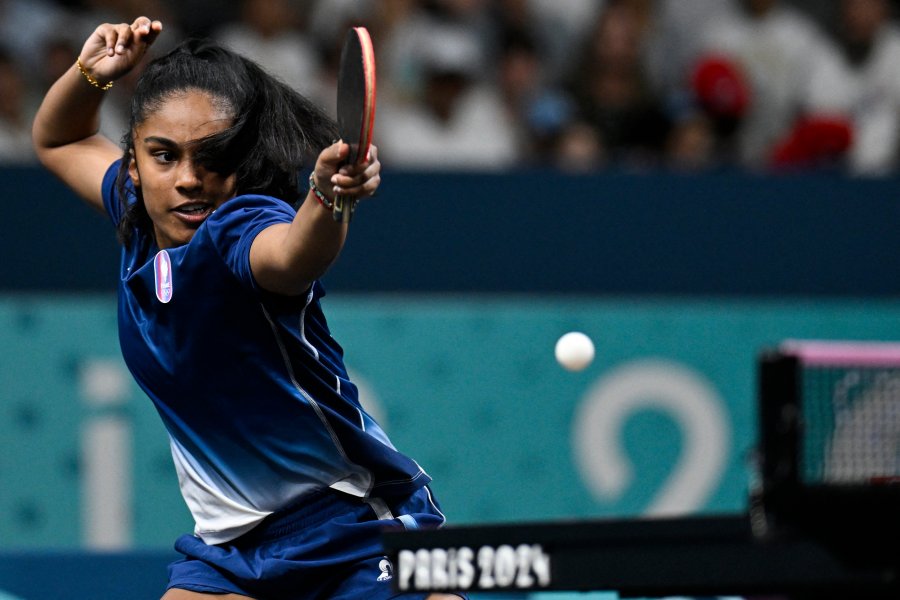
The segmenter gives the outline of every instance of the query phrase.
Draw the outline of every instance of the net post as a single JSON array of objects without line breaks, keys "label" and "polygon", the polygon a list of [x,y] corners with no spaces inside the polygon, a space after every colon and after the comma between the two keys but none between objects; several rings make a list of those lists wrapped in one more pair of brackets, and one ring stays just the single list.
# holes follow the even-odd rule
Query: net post
[{"label": "net post", "polygon": [[759,440],[755,489],[751,490],[751,520],[755,534],[759,537],[766,538],[777,536],[785,531],[792,519],[800,493],[798,456],[802,425],[800,364],[798,359],[776,350],[766,350],[757,359],[757,391]]}]

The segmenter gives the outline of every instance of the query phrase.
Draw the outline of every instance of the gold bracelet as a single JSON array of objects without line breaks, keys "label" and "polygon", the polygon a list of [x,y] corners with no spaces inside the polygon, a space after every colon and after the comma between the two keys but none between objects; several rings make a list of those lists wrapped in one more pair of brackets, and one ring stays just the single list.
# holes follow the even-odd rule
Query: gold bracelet
[{"label": "gold bracelet", "polygon": [[110,81],[104,85],[102,85],[93,77],[88,73],[82,64],[79,56],[76,61],[76,65],[81,73],[91,85],[103,91],[109,90],[113,85],[114,81]]}]

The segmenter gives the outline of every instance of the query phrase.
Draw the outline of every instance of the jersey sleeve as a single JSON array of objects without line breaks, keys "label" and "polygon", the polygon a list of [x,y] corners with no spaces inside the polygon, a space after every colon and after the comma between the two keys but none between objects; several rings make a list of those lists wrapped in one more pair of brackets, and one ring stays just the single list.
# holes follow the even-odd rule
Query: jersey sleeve
[{"label": "jersey sleeve", "polygon": [[275,224],[291,223],[297,213],[287,203],[271,197],[251,195],[245,195],[229,200],[217,209],[204,223],[212,244],[231,272],[246,286],[255,289],[259,289],[252,275],[250,267],[250,248],[256,236],[263,230]]},{"label": "jersey sleeve", "polygon": [[[101,190],[103,203],[105,211],[111,220],[114,226],[118,225],[124,213],[124,208],[119,200],[119,195],[116,186],[116,181],[119,171],[122,166],[122,160],[118,159],[108,169],[103,177]],[[127,185],[130,190],[133,190],[130,180]]]}]

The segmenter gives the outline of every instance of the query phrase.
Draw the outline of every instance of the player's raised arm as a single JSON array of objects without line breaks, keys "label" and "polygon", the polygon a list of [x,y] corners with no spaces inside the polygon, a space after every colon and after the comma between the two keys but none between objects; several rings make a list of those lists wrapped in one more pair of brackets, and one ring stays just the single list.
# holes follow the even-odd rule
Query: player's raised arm
[{"label": "player's raised arm", "polygon": [[76,61],[54,84],[47,93],[35,117],[32,133],[34,146],[40,160],[45,166],[91,205],[102,210],[101,185],[103,176],[110,164],[122,155],[116,143],[99,134],[100,110],[105,94],[113,82],[131,71],[139,62],[162,29],[162,23],[141,16],[131,24],[105,24],[98,26],[85,43]]},{"label": "player's raised arm", "polygon": [[370,148],[368,160],[358,165],[342,165],[350,149],[346,143],[338,142],[320,152],[311,180],[313,185],[292,223],[272,226],[262,231],[253,242],[250,253],[251,270],[258,284],[268,291],[288,295],[302,294],[313,281],[323,275],[339,255],[347,235],[348,223],[335,220],[332,213],[334,199],[338,193],[356,199],[373,195],[380,183],[380,165],[375,145]]}]

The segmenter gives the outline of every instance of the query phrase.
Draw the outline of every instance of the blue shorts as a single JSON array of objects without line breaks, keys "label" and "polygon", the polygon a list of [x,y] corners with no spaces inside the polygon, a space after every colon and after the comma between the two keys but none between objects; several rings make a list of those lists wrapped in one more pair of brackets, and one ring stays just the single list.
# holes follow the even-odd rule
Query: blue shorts
[{"label": "blue shorts", "polygon": [[398,595],[392,588],[393,567],[384,555],[381,542],[381,533],[389,527],[434,528],[443,524],[444,518],[427,488],[422,488],[406,500],[393,504],[371,504],[360,499],[328,489],[318,492],[298,506],[272,514],[250,532],[228,543],[210,546],[194,535],[183,535],[175,542],[175,549],[187,557],[169,565],[169,587],[208,593],[234,593],[266,600],[351,599],[425,598],[420,594]]}]

